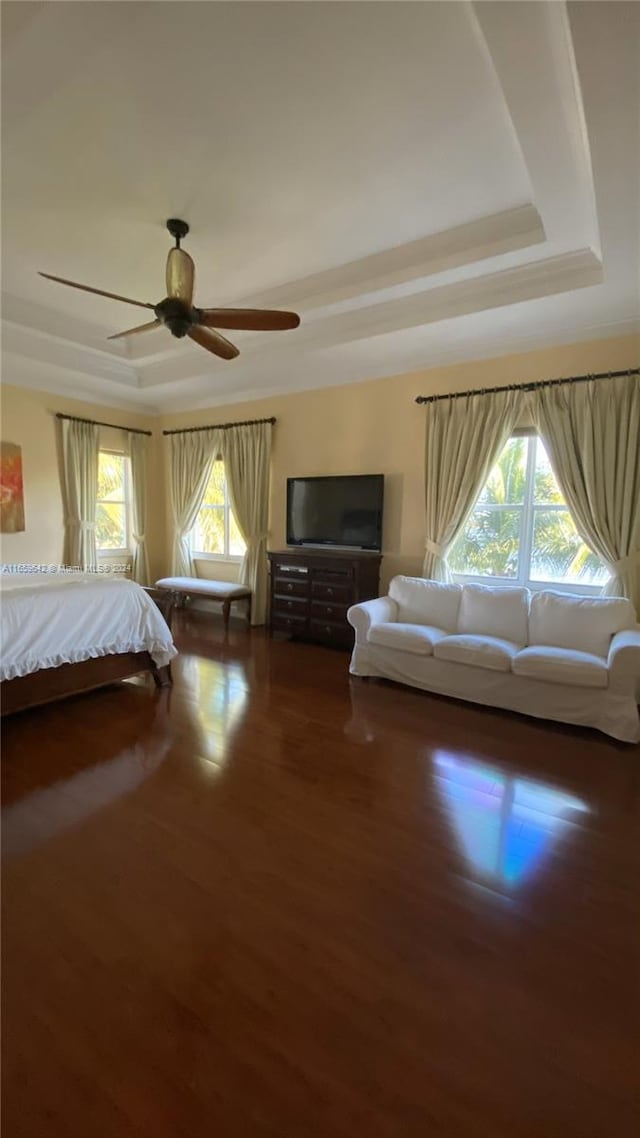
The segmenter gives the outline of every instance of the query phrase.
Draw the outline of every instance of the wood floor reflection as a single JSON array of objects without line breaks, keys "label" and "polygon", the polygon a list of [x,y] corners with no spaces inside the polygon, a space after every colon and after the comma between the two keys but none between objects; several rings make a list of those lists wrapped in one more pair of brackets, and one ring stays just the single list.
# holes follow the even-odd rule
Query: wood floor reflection
[{"label": "wood floor reflection", "polygon": [[3,1134],[8,1138],[428,1138],[629,1138],[637,1133],[637,1021],[632,1011],[637,975],[639,752],[594,734],[546,725],[381,683],[349,681],[345,653],[278,641],[234,625],[225,640],[221,621],[191,616],[180,625],[172,692],[131,683],[14,717],[3,725]]}]

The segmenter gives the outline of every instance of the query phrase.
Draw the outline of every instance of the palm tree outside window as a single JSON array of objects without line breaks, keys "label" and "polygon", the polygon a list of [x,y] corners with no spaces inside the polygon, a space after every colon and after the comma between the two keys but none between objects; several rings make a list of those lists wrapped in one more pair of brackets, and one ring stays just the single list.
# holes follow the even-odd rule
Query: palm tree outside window
[{"label": "palm tree outside window", "polygon": [[448,563],[454,576],[464,580],[474,579],[485,583],[523,585],[534,589],[547,586],[597,593],[608,578],[607,568],[580,538],[557,483],[542,439],[535,435],[518,434],[509,439],[491,472],[462,531],[448,555]]}]

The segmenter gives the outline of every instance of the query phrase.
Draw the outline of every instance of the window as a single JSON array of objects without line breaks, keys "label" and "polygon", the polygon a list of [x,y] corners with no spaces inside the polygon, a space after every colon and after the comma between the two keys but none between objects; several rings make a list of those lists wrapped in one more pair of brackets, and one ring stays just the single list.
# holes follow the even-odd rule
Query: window
[{"label": "window", "polygon": [[129,462],[128,457],[122,454],[101,450],[99,454],[98,473],[98,489],[96,519],[96,546],[98,551],[115,551],[124,552],[129,550],[129,513],[130,491]]},{"label": "window", "polygon": [[508,441],[493,469],[462,532],[452,548],[448,560],[452,572],[463,576],[537,587],[551,584],[555,587],[583,588],[589,592],[601,587],[609,577],[606,567],[580,538],[555,478],[542,440],[536,436],[515,436]]},{"label": "window", "polygon": [[239,530],[229,502],[223,462],[217,459],[213,464],[205,495],[192,534],[192,544],[194,552],[222,558],[239,558],[244,555],[246,547]]}]

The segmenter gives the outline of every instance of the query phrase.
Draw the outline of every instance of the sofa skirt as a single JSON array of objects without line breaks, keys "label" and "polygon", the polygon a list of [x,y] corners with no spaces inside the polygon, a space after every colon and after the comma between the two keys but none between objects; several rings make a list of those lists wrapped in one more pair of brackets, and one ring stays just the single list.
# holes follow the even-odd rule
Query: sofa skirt
[{"label": "sofa skirt", "polygon": [[349,672],[355,676],[385,678],[427,691],[554,721],[594,728],[620,741],[631,743],[640,742],[640,720],[634,690],[622,688],[597,689],[543,682],[509,673],[440,660],[432,656],[418,655],[404,651],[365,643],[354,647]]}]

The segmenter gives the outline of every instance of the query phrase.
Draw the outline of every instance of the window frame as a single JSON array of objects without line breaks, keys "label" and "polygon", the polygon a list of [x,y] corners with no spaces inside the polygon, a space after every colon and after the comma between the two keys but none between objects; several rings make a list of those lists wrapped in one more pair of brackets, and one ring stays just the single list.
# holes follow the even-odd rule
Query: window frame
[{"label": "window frame", "polygon": [[[113,548],[99,547],[96,540],[96,555],[101,558],[132,556],[131,536],[132,532],[132,500],[131,467],[129,454],[124,451],[120,451],[112,447],[99,446],[98,454],[108,454],[123,459],[124,485],[124,498],[122,503],[125,508],[124,512],[125,520],[125,543],[123,547]],[[96,497],[96,514],[98,505],[107,500]]]},{"label": "window frame", "polygon": [[[529,446],[527,455],[526,486],[523,504],[492,504],[491,510],[521,509],[518,564],[519,574],[513,577],[474,574],[451,570],[452,578],[456,583],[464,584],[468,583],[488,585],[498,587],[523,587],[532,592],[536,592],[549,590],[587,596],[596,596],[601,594],[603,585],[599,585],[533,580],[529,579],[533,541],[535,510],[542,508],[546,511],[566,511],[570,508],[566,503],[536,504],[534,500],[535,486],[535,468],[536,446]],[[504,445],[514,438],[532,438],[537,440],[542,436],[533,428],[523,428],[512,431]],[[526,573],[520,568],[526,565]]]},{"label": "window frame", "polygon": [[229,517],[233,513],[229,497],[228,484],[223,458],[215,458],[214,462],[221,462],[223,467],[224,501],[223,505],[213,504],[208,504],[203,500],[197,514],[203,509],[209,509],[222,510],[224,519],[224,553],[215,553],[198,549],[195,544],[195,536],[198,524],[197,519],[189,535],[191,554],[194,559],[218,562],[229,562],[239,564],[243,561],[245,554],[233,554],[229,552],[229,538],[230,534]]}]

